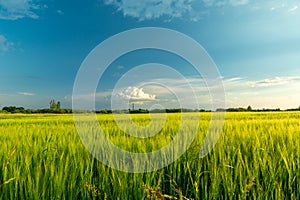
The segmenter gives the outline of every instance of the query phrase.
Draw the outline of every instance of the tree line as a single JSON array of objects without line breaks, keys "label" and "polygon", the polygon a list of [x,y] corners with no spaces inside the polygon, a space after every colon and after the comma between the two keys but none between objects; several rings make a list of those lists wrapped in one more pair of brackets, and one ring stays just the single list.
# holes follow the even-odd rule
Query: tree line
[{"label": "tree line", "polygon": [[[132,114],[136,114],[159,113],[177,113],[198,112],[213,112],[210,110],[200,109],[188,109],[184,108],[166,109],[158,109],[150,110],[144,109],[130,110],[110,110],[104,109],[106,110],[88,111],[83,110],[79,111],[73,111],[72,109],[66,108],[61,108],[61,103],[58,101],[56,104],[55,100],[51,100],[49,108],[41,109],[25,109],[24,107],[8,106],[3,107],[0,111],[0,113],[11,113],[36,114],[40,113],[43,114],[49,113],[58,114],[63,114],[80,113],[91,112],[99,114],[110,114],[115,113]],[[220,112],[263,112],[286,111],[300,111],[300,106],[297,108],[284,110],[278,109],[280,108],[274,109],[266,109],[268,108],[260,109],[254,109],[253,110],[251,106],[246,107],[248,108],[239,107],[241,108],[230,108],[226,109],[220,108],[215,111]]]},{"label": "tree line", "polygon": [[268,108],[258,109],[252,109],[251,105],[246,108],[241,107],[237,108],[220,109],[217,109],[217,111],[222,112],[222,111],[231,112],[270,112],[287,111],[300,111],[300,106],[297,108],[287,109],[283,110],[279,108],[273,109]]},{"label": "tree line", "polygon": [[26,114],[44,114],[48,113],[59,114],[70,114],[72,113],[72,109],[52,109],[48,108],[42,109],[26,109],[22,107],[10,106],[5,106],[4,108],[3,106],[1,113],[9,113],[13,114],[17,113]]},{"label": "tree line", "polygon": [[63,109],[62,110],[60,101],[56,102],[53,98],[50,102],[50,106],[49,108],[41,109],[26,109],[23,107],[10,106],[6,106],[2,108],[1,113],[10,113],[14,114],[15,113],[32,114],[37,114],[41,113],[42,114],[46,113],[61,114],[68,114],[72,113],[72,109]]}]

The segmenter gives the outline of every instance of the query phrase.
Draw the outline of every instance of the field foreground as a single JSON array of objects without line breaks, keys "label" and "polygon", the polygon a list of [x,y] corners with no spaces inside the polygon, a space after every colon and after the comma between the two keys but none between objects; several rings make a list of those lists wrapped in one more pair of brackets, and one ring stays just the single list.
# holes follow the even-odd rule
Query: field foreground
[{"label": "field foreground", "polygon": [[[194,113],[184,114],[189,120],[189,124],[193,126],[199,122],[197,116],[200,115],[200,125],[197,130],[197,137],[186,153],[172,164],[155,172],[135,174],[118,171],[110,168],[95,159],[85,148],[76,131],[72,115],[0,115],[0,199],[148,199],[296,199],[300,199],[300,112],[272,112],[268,113],[227,113],[224,131],[213,151],[207,157],[200,159],[198,155],[202,141],[208,128],[210,120],[210,113]],[[161,131],[156,135],[148,139],[140,139],[131,137],[122,131],[114,121],[112,115],[98,115],[99,123],[107,136],[113,143],[123,149],[134,152],[150,152],[161,148],[168,144],[176,134],[180,126],[180,114],[168,114],[166,123]],[[132,119],[137,125],[145,126],[150,123],[149,115],[131,115]],[[123,120],[124,129],[131,132],[131,127],[126,127],[127,120]],[[153,119],[159,121],[162,115],[156,114]],[[189,126],[184,130],[189,132]]]}]

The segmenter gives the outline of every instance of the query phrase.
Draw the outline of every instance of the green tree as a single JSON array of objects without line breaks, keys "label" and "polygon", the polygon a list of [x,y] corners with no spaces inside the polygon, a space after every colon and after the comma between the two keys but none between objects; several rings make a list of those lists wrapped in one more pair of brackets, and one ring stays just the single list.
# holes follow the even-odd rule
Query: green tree
[{"label": "green tree", "polygon": [[22,107],[11,106],[7,107],[7,106],[2,109],[2,110],[9,113],[25,113],[25,109]]},{"label": "green tree", "polygon": [[57,107],[56,103],[54,99],[53,98],[50,102],[50,109],[56,109]]},{"label": "green tree", "polygon": [[58,101],[56,107],[57,109],[61,109],[61,105],[60,101]]},{"label": "green tree", "polygon": [[252,111],[252,107],[250,105],[247,107],[247,111]]}]

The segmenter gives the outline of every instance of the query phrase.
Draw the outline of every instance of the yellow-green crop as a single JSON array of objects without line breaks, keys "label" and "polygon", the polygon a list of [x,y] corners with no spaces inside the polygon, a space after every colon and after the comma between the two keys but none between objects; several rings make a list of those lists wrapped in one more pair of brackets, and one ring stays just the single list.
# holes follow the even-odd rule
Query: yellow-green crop
[{"label": "yellow-green crop", "polygon": [[[109,168],[93,158],[85,148],[76,132],[72,115],[0,115],[0,199],[162,199],[288,199],[300,199],[300,112],[271,112],[269,113],[227,113],[224,131],[213,151],[205,158],[200,159],[198,153],[210,121],[210,113],[200,113],[200,124],[196,138],[187,152],[179,159],[167,167],[155,172],[140,174],[133,174],[122,172]],[[168,114],[166,124],[157,136],[146,139],[139,139],[131,137],[118,128],[111,115],[98,115],[99,123],[102,128],[111,141],[121,148],[134,152],[148,152],[162,147],[172,140],[178,129],[180,121],[180,114]],[[146,126],[149,122],[149,115],[132,115],[133,120],[138,124]],[[197,118],[198,113],[187,114],[191,124],[198,123]],[[157,118],[162,117],[158,113]]]}]

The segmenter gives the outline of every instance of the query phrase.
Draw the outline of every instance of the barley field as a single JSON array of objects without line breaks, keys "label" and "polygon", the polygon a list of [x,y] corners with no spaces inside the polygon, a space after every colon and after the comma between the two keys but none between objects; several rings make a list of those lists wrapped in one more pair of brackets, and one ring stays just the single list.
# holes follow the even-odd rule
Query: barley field
[{"label": "barley field", "polygon": [[[180,124],[181,115],[186,115],[191,126],[199,123],[196,138],[184,155],[170,165],[155,172],[141,173],[126,173],[107,167],[92,156],[86,149],[76,131],[73,115],[14,115],[4,114],[0,116],[0,199],[111,199],[115,200],[138,199],[180,199],[184,200],[197,199],[300,199],[300,112],[247,112],[243,113],[227,113],[222,135],[212,152],[204,158],[199,158],[199,152],[201,144],[210,123],[210,113],[167,114],[167,120],[162,130],[156,135],[147,139],[140,139],[131,137],[122,131],[116,124],[112,115],[98,115],[99,124],[110,140],[119,147],[134,152],[149,152],[163,147],[175,136]],[[130,115],[134,122],[140,126],[147,125],[150,120],[148,114],[142,115]],[[153,118],[159,120],[162,114],[155,114]],[[200,114],[200,124],[198,118]]]}]

